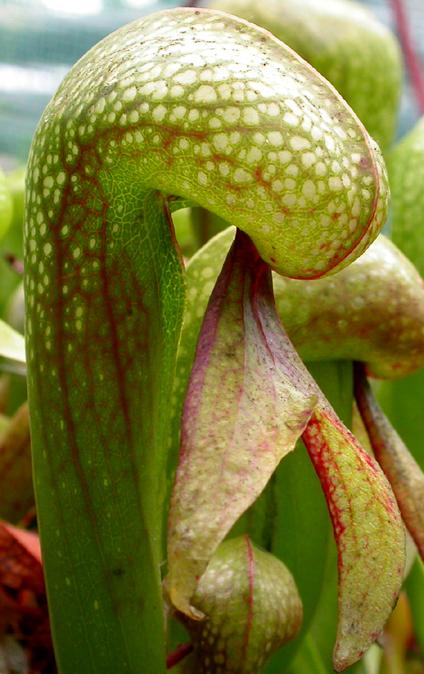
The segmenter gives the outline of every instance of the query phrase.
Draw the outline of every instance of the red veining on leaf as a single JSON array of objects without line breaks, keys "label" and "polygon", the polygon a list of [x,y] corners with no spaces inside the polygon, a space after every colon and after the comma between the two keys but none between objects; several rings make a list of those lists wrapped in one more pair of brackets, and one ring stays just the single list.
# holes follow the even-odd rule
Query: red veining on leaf
[{"label": "red veining on leaf", "polygon": [[[134,259],[123,248],[118,255],[111,252],[110,204],[99,177],[104,166],[91,148],[81,153],[66,180],[55,220],[48,217],[48,203],[40,205],[46,224],[51,220],[51,293],[38,300],[51,325],[51,348],[47,350],[44,321],[33,320],[34,341],[39,355],[33,362],[33,382],[38,391],[36,397],[45,403],[37,409],[39,434],[45,455],[42,461],[50,491],[61,505],[52,512],[62,548],[62,566],[69,562],[72,576],[72,564],[79,552],[69,535],[69,510],[66,505],[72,491],[82,495],[75,500],[77,512],[82,515],[85,529],[93,540],[93,549],[98,561],[100,576],[108,580],[108,591],[115,612],[120,613],[122,604],[113,568],[123,568],[130,578],[139,555],[151,554],[142,550],[141,543],[150,525],[145,521],[140,482],[140,436],[146,449],[151,438],[151,363],[155,359],[150,350],[158,348],[152,339],[147,301],[135,271]],[[131,525],[138,521],[139,531],[135,531],[131,544],[109,554],[105,537],[108,526],[107,520],[99,522],[99,485],[105,485],[105,503],[123,503],[123,480],[130,482],[135,496],[130,495],[137,513]],[[69,590],[80,609],[82,632],[86,634],[84,603],[86,598],[76,582]],[[134,434],[134,421],[141,399],[147,422]],[[44,552],[47,570],[59,563],[51,547]],[[60,446],[52,439],[50,414],[60,426]],[[79,330],[74,328],[75,307],[84,306],[84,319]],[[77,199],[72,190],[71,175],[80,177]],[[129,601],[142,606],[140,586]],[[54,391],[43,370],[45,364],[53,373]],[[87,176],[83,169],[95,165],[94,176]],[[84,435],[92,436],[90,450],[86,448]],[[65,226],[68,230],[67,237],[61,232]],[[81,252],[78,257],[73,254],[77,248]],[[150,297],[157,289],[153,283]],[[62,143],[63,162],[66,150]],[[123,457],[119,464],[119,451]]]},{"label": "red veining on leaf", "polygon": [[[101,246],[100,253],[100,273],[102,285],[105,310],[109,325],[108,339],[110,339],[111,345],[112,358],[115,365],[116,379],[118,386],[120,407],[125,421],[125,427],[127,434],[128,445],[132,447],[132,426],[129,409],[128,395],[125,384],[126,380],[126,368],[123,359],[124,346],[118,336],[117,318],[115,314],[114,305],[111,295],[110,286],[114,279],[113,275],[109,276],[110,270],[108,270],[106,261],[107,257],[108,236],[107,217],[108,206],[106,200],[103,207],[102,220],[102,225],[100,231]],[[122,270],[119,267],[119,275]]]},{"label": "red veining on leaf", "polygon": [[[88,514],[91,515],[89,488],[81,465],[74,421],[69,404],[69,395],[67,375],[64,356],[64,297],[61,289],[64,275],[64,260],[63,241],[60,235],[60,229],[65,219],[71,194],[71,186],[69,181],[65,186],[58,216],[55,225],[52,230],[56,254],[56,276],[55,280],[56,288],[56,310],[54,314],[55,324],[55,340],[59,382],[63,393],[63,414],[69,440],[69,448],[72,455],[73,463],[86,501]],[[82,157],[76,167],[77,171],[83,174]],[[43,378],[41,372],[38,377],[40,388]],[[61,159],[64,161],[64,151]]]},{"label": "red veining on leaf", "polygon": [[[348,532],[356,538],[350,501],[349,486],[341,472],[337,460],[337,454],[334,448],[326,441],[322,431],[322,422],[313,414],[302,437],[312,460],[324,490],[333,521],[334,530],[339,544],[343,545],[342,540],[346,527],[341,521],[341,514],[345,512],[339,508],[334,497],[336,488],[340,499],[340,491],[342,491],[347,501],[351,524]],[[380,474],[379,468],[375,461],[359,444],[356,439],[344,426],[333,412],[320,410],[322,416],[340,435],[341,440],[351,446],[356,455],[357,470],[362,470],[365,463],[370,473],[363,471],[362,478],[372,487],[372,478],[378,478]],[[379,492],[378,496],[389,515],[397,515],[398,511],[395,500],[388,490],[384,495]],[[339,555],[339,564],[343,567],[343,560]],[[334,479],[337,479],[337,488],[335,484]]]},{"label": "red veining on leaf", "polygon": [[[85,347],[78,343],[78,350],[85,362],[89,399],[79,413],[82,417],[91,413],[98,422],[97,429],[107,461],[111,437],[118,432],[115,423],[119,408],[125,422],[118,427],[121,435],[123,430],[127,438],[121,440],[128,443],[133,452],[131,413],[129,407],[127,374],[134,354],[128,354],[127,339],[122,339],[124,309],[119,305],[124,304],[133,314],[146,315],[146,309],[143,305],[141,293],[130,260],[111,261],[108,257],[109,235],[107,222],[109,205],[97,175],[103,165],[95,147],[98,137],[89,143],[82,144],[78,159],[70,169],[72,176],[80,175],[82,194],[73,195],[70,175],[64,187],[59,211],[52,228],[56,265],[55,297],[56,305],[53,315],[55,326],[54,352],[48,354],[49,361],[56,360],[60,385],[63,393],[63,405],[62,412],[73,460],[73,465],[85,497],[87,512],[91,518],[91,509],[87,475],[81,463],[79,444],[76,435],[74,413],[69,402],[70,398],[69,380],[71,376],[69,357],[65,350],[71,339],[64,329],[66,314],[73,298],[82,297],[90,314],[90,335],[86,333]],[[117,405],[111,412],[112,416],[106,425],[104,417],[105,409],[96,404],[94,373],[91,354],[97,347],[114,366],[118,392]],[[75,261],[73,276],[66,275],[65,266],[72,252],[72,245],[84,245],[83,259],[85,264],[93,262],[93,276],[87,289],[82,286],[81,264]],[[88,214],[101,225],[96,234],[101,244],[97,254],[89,250],[87,240],[83,241],[82,236]],[[143,332],[139,330],[132,338],[145,353],[147,346]],[[72,234],[65,240],[61,234],[61,229],[71,218]],[[112,296],[112,288],[125,287],[125,294],[118,299]],[[108,327],[107,345],[101,335],[103,317]],[[86,165],[96,165],[96,172],[91,177],[83,170]],[[95,208],[89,206],[92,194],[96,195],[100,205]],[[63,284],[71,285],[71,291],[66,299],[61,289]],[[97,274],[101,284],[95,289],[90,287]],[[67,165],[65,149],[61,146],[61,157],[63,165]],[[43,377],[41,371],[37,377],[39,388],[43,389]],[[127,297],[131,299],[132,307],[128,306]],[[40,349],[44,340],[39,336]],[[79,207],[79,211],[74,212],[75,205]],[[94,270],[98,260],[98,272]],[[46,450],[50,444],[47,437]],[[51,311],[51,307],[47,305],[46,310]],[[133,464],[137,461],[134,453]]]},{"label": "red veining on leaf", "polygon": [[[328,469],[328,461],[329,447],[322,436],[321,429],[321,424],[314,414],[313,414],[302,436],[304,442],[321,482],[331,514],[336,539],[339,543],[345,530],[345,524],[343,524],[341,517],[341,512],[334,498],[334,492],[336,488],[332,475]],[[334,462],[331,467],[333,473],[339,473],[338,465]],[[343,559],[341,555],[338,556],[339,569],[343,566]],[[346,491],[344,484],[342,488],[345,493]]]},{"label": "red veining on leaf", "polygon": [[338,419],[324,398],[316,411],[302,436],[323,487],[332,521],[338,550],[339,588],[339,618],[337,639],[334,655],[335,670],[340,671],[356,661],[380,632],[392,609],[393,601],[400,589],[404,559],[404,536],[399,512],[392,492],[377,464],[360,446],[354,437]]}]

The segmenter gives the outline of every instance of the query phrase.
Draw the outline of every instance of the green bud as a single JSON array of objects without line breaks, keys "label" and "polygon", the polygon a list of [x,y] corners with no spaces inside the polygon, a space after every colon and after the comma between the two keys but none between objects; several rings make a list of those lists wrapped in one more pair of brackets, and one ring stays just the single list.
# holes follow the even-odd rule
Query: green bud
[{"label": "green bud", "polygon": [[206,615],[205,619],[198,621],[181,616],[190,633],[193,640],[197,674],[257,674],[269,656],[282,645],[296,636],[302,621],[302,604],[292,575],[281,561],[270,554],[255,548],[247,536],[226,541],[220,545],[200,580],[192,600],[197,609]]}]

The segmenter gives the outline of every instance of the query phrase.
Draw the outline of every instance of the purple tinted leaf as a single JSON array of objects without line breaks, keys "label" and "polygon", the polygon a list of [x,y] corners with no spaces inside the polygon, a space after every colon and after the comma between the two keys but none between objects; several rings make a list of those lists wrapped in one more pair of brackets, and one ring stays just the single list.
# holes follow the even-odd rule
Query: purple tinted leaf
[{"label": "purple tinted leaf", "polygon": [[355,372],[355,394],[358,407],[369,436],[372,448],[377,459],[392,487],[405,523],[423,559],[424,559],[424,474],[416,461],[381,409],[376,401],[361,365],[356,363]]},{"label": "purple tinted leaf", "polygon": [[200,335],[183,414],[180,460],[170,509],[168,555],[169,565],[168,590],[175,606],[187,615],[200,618],[202,614],[189,604],[198,580],[217,547],[236,520],[259,495],[283,456],[292,450],[304,429],[316,402],[316,394],[300,386],[298,371],[287,356],[293,351],[277,317],[272,294],[270,273],[247,236],[239,232],[227,258],[208,306]]}]

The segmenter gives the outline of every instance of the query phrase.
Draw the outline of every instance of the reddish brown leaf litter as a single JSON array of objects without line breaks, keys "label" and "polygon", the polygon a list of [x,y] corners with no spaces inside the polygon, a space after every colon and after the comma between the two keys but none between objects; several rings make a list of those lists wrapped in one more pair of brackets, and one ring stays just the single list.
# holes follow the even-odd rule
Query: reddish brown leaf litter
[{"label": "reddish brown leaf litter", "polygon": [[37,534],[14,527],[4,522],[0,522],[0,635],[10,634],[23,646],[28,658],[31,674],[46,674],[54,671],[53,655],[41,558],[40,544]]}]

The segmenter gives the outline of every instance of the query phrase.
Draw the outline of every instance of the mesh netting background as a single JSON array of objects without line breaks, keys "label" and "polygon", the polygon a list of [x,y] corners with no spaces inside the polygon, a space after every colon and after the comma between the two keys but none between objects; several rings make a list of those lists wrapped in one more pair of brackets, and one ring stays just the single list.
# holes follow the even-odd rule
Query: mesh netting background
[{"label": "mesh netting background", "polygon": [[[42,111],[70,66],[89,48],[110,32],[129,21],[148,13],[180,4],[177,0],[0,0],[0,164],[5,168],[10,168],[26,159],[32,135]],[[406,0],[410,23],[416,44],[421,49],[424,60],[424,0]],[[417,119],[418,113],[409,89],[406,84],[399,124],[399,134],[403,134]],[[373,9],[382,21],[393,28],[393,20],[389,0],[362,0]]]}]

